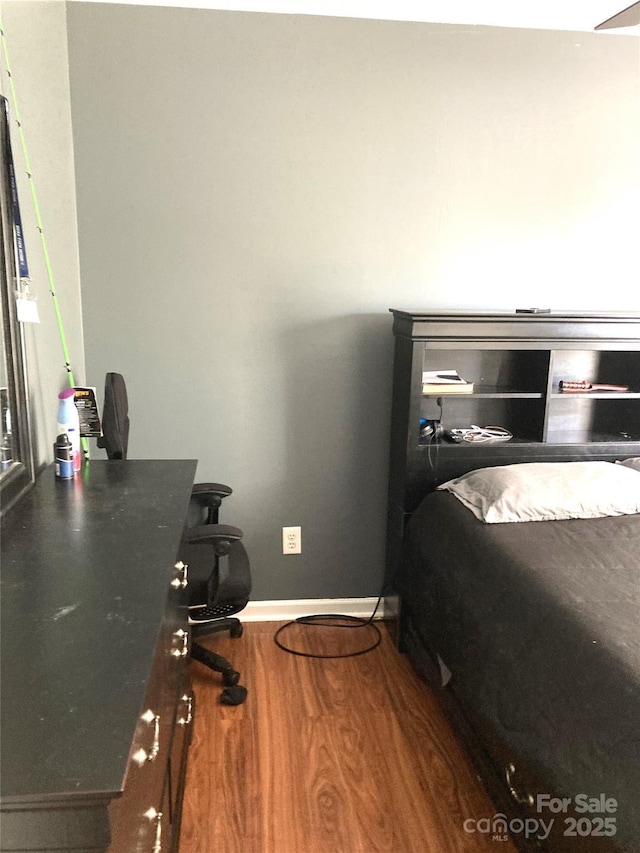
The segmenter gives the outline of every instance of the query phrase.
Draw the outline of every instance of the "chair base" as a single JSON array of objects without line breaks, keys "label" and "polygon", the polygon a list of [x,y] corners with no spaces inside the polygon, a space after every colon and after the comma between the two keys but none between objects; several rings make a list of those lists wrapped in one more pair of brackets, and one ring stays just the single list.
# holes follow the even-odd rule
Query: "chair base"
[{"label": "chair base", "polygon": [[[201,663],[213,671],[221,673],[225,688],[236,687],[240,679],[240,673],[236,671],[228,660],[220,655],[205,648],[194,640],[201,637],[229,629],[230,637],[237,638],[243,634],[243,627],[239,619],[227,617],[213,620],[191,623],[192,642],[191,647],[191,658]],[[224,704],[241,704],[246,697],[246,688],[234,692],[233,700],[229,702],[229,694],[224,690],[220,701]]]},{"label": "chair base", "polygon": [[196,643],[192,643],[191,650],[191,658],[201,663],[213,671],[221,673],[223,682],[225,686],[235,686],[239,681],[240,677],[240,673],[235,671],[228,660]]},{"label": "chair base", "polygon": [[189,621],[192,637],[196,638],[223,631],[229,630],[231,637],[235,639],[241,637],[243,633],[243,626],[239,619],[231,617],[204,619],[204,615],[201,611],[209,608],[198,608],[198,615],[194,618],[190,612]]}]

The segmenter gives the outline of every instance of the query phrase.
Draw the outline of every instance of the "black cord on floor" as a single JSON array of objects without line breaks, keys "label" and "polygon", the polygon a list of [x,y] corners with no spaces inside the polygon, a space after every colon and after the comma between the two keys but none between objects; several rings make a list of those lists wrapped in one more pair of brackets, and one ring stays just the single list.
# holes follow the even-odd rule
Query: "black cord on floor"
[{"label": "black cord on floor", "polygon": [[[294,655],[311,658],[327,659],[352,657],[362,655],[372,651],[379,646],[382,638],[381,632],[373,622],[376,613],[380,605],[383,596],[381,592],[371,615],[367,619],[341,614],[319,614],[300,617],[284,624],[275,632],[274,639],[277,646],[284,651]],[[349,629],[357,629],[371,626],[376,634],[376,639],[370,646],[358,651],[339,654],[318,654],[299,651],[284,645],[279,638],[282,632],[294,625],[305,625],[323,627]],[[346,622],[351,624],[340,624]]]}]

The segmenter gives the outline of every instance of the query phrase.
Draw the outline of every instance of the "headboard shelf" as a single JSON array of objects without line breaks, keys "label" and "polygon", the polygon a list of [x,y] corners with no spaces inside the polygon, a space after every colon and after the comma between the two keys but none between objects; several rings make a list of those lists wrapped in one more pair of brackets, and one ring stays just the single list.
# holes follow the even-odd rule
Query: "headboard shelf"
[{"label": "headboard shelf", "polygon": [[[456,312],[410,312],[392,309],[395,346],[391,428],[387,544],[387,582],[394,576],[402,544],[404,524],[423,497],[441,483],[475,468],[529,461],[574,461],[586,459],[616,460],[640,455],[640,316],[629,314],[582,314],[563,312],[536,315],[524,314]],[[478,445],[450,443],[439,436],[427,441],[421,434],[421,421],[436,422],[443,430],[493,426],[506,428],[514,435],[511,441]],[[454,369],[466,382],[474,382],[474,393],[423,393],[423,372],[435,373]],[[562,380],[625,386],[627,391],[560,392]]]}]

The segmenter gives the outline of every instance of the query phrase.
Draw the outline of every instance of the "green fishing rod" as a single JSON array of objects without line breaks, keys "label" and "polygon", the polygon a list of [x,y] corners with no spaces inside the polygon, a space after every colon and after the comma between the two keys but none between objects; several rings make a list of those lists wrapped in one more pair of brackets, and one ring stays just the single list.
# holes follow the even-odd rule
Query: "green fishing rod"
[{"label": "green fishing rod", "polygon": [[[39,232],[50,293],[52,298],[58,331],[64,359],[64,365],[70,387],[75,387],[75,382],[65,335],[61,312],[57,296],[56,287],[41,215],[27,148],[25,136],[20,117],[16,92],[9,57],[6,38],[3,25],[0,18],[0,36],[13,106],[14,115],[18,130],[25,167],[35,214],[37,228]],[[84,458],[89,459],[89,448],[87,438],[83,436],[81,440]]]}]

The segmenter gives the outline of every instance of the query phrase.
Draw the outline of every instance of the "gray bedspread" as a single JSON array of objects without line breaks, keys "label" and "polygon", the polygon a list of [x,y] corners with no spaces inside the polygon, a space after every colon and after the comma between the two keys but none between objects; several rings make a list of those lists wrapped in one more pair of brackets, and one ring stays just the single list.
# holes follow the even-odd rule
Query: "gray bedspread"
[{"label": "gray bedspread", "polygon": [[422,636],[452,672],[451,687],[462,703],[486,720],[499,738],[521,756],[526,756],[541,772],[551,794],[573,798],[580,793],[611,796],[618,801],[616,842],[621,850],[640,850],[640,515],[583,520],[494,524],[483,524],[451,494],[440,492],[429,495],[413,516],[407,531],[404,566],[396,585]]}]

